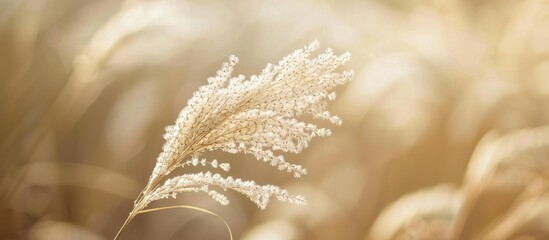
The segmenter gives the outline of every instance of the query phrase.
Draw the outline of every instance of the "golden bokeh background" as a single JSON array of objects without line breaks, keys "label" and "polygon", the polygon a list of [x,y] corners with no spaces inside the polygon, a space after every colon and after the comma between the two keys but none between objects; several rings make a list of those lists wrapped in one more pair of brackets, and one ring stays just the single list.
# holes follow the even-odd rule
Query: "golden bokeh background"
[{"label": "golden bokeh background", "polygon": [[[268,62],[275,62],[295,49],[316,40],[338,52],[351,51],[353,59],[343,68],[356,70],[355,80],[338,90],[338,98],[329,108],[345,122],[329,138],[315,139],[305,152],[286,157],[307,167],[310,174],[298,180],[254,160],[251,156],[210,153],[214,157],[232,162],[231,175],[282,186],[309,199],[306,207],[274,202],[263,212],[239,194],[228,192],[232,204],[223,207],[201,194],[182,194],[176,199],[157,201],[154,206],[188,204],[211,210],[228,221],[236,239],[254,240],[341,239],[549,239],[549,0],[413,0],[323,1],[301,0],[236,1],[42,0],[0,0],[0,239],[60,240],[71,239],[95,240],[112,239],[147,181],[162,146],[164,127],[172,123],[191,95],[233,53],[241,60],[235,72],[249,76],[259,72]],[[229,239],[220,219],[192,210],[177,210],[141,214],[125,229],[120,239]]]}]

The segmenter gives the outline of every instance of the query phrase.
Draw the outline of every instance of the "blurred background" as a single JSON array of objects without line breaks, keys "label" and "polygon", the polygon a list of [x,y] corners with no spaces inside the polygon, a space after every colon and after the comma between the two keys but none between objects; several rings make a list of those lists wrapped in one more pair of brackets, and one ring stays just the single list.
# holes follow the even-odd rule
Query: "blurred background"
[{"label": "blurred background", "polygon": [[[176,199],[155,202],[153,207],[187,203],[210,210],[228,220],[236,239],[292,240],[303,239],[549,239],[549,1],[539,0],[410,0],[322,1],[302,0],[240,1],[0,0],[0,239],[62,240],[67,239],[111,240],[133,206],[133,201],[145,185],[163,143],[164,126],[172,123],[191,95],[233,53],[241,59],[235,73],[249,75],[258,73],[264,66],[317,39],[323,48],[352,52],[352,60],[343,67],[357,72],[354,81],[339,89],[338,98],[329,108],[345,120],[330,138],[315,139],[304,153],[286,157],[307,167],[310,174],[298,180],[243,155],[211,154],[232,164],[231,176],[280,185],[308,198],[308,206],[294,206],[274,201],[264,212],[237,193],[228,192],[232,204],[221,206],[203,194],[182,194]],[[177,209],[140,215],[125,229],[120,239],[228,239],[227,231],[220,219],[194,211]]]}]

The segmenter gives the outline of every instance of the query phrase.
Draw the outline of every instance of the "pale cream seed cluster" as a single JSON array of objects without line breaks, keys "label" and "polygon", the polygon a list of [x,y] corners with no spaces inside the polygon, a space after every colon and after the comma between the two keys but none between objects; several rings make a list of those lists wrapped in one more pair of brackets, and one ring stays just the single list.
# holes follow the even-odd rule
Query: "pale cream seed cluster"
[{"label": "pale cream seed cluster", "polygon": [[315,118],[327,120],[336,125],[341,125],[341,119],[327,111],[327,102],[336,99],[334,88],[349,81],[353,75],[352,71],[336,72],[337,68],[349,60],[350,54],[336,55],[330,49],[310,60],[311,53],[319,47],[317,41],[301,49],[297,50],[283,59],[276,65],[269,64],[259,75],[254,75],[247,79],[243,75],[232,77],[232,71],[239,60],[233,55],[217,72],[217,76],[208,79],[208,84],[199,88],[180,113],[174,125],[168,126],[164,137],[166,141],[147,186],[135,203],[134,211],[139,211],[153,201],[173,196],[182,192],[206,192],[215,200],[223,204],[229,204],[226,196],[209,188],[215,185],[223,190],[232,189],[245,195],[261,208],[265,208],[272,196],[282,201],[298,204],[306,203],[303,197],[291,195],[285,190],[273,185],[259,185],[252,181],[245,181],[207,172],[191,173],[171,178],[161,184],[161,180],[178,167],[203,166],[229,171],[231,165],[213,160],[199,159],[200,155],[207,151],[220,150],[230,153],[243,153],[252,155],[259,160],[299,177],[308,172],[300,165],[288,162],[284,157],[276,152],[298,153],[307,147],[312,138],[319,136],[330,136],[331,130],[298,120],[301,115],[310,115]]},{"label": "pale cream seed cluster", "polygon": [[245,181],[239,178],[235,179],[230,176],[225,178],[216,173],[214,174],[208,171],[204,173],[202,172],[194,174],[187,174],[166,180],[164,184],[156,189],[151,195],[150,201],[171,197],[175,198],[176,194],[182,192],[198,192],[200,191],[208,193],[215,200],[226,206],[229,202],[226,196],[214,190],[208,189],[212,186],[216,186],[225,191],[231,189],[247,196],[262,209],[266,208],[272,196],[274,196],[281,201],[297,204],[305,204],[305,199],[301,196],[290,195],[288,191],[273,185],[259,185],[252,181]]}]

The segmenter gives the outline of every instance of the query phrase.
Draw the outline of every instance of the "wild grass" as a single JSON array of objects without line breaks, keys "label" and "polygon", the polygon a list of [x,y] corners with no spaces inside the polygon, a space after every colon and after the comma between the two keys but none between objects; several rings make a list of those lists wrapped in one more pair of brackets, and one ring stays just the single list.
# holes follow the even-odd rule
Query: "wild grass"
[{"label": "wild grass", "polygon": [[[368,239],[548,239],[547,156],[547,127],[549,123],[548,2],[543,0],[507,1],[375,1],[307,1],[303,0],[259,1],[98,0],[94,1],[0,0],[0,239],[63,240],[76,238],[86,240],[111,239],[136,203],[140,213],[148,214],[134,218],[119,238],[146,239],[223,239],[228,236],[221,222],[176,209],[209,209],[204,213],[224,218],[235,238],[246,240],[265,239],[301,240]],[[265,147],[261,150],[236,143],[193,152],[180,146],[205,146],[198,139],[213,139],[205,133],[235,137],[216,130],[228,127],[215,120],[184,125],[192,119],[230,118],[218,110],[237,105],[222,105],[223,99],[239,102],[245,88],[252,92],[258,81],[231,75],[214,94],[204,94],[199,88],[211,90],[219,76],[206,85],[204,80],[233,52],[243,58],[236,71],[248,75],[315,38],[338,51],[352,51],[354,59],[345,66],[358,71],[355,80],[337,88],[338,98],[328,109],[346,121],[333,136],[308,142],[312,133],[311,114],[279,113],[249,113],[256,118],[228,122],[261,132],[284,129],[290,118],[305,123],[303,130],[284,131],[298,135],[291,141],[276,137],[261,139],[244,131],[242,141],[281,141],[280,150]],[[298,202],[307,195],[307,205],[294,206],[276,201],[278,192]],[[179,111],[183,116],[168,128],[166,139],[161,138],[163,127],[173,121]],[[181,110],[196,88],[200,96]],[[306,85],[296,90],[316,91],[323,86]],[[286,104],[290,110],[300,108],[302,100]],[[306,165],[308,176],[297,181],[288,176],[304,174]],[[173,187],[200,182],[178,192]],[[270,163],[285,169],[273,174]],[[149,198],[134,199],[142,189]],[[284,120],[259,123],[260,118]],[[269,93],[263,100],[283,96]],[[166,145],[161,156],[155,161],[162,144]],[[232,68],[234,57],[222,69]],[[280,86],[280,94],[293,88]],[[318,59],[312,52],[307,61]]]},{"label": "wild grass", "polygon": [[[175,198],[177,194],[189,192],[205,192],[222,205],[229,204],[228,197],[211,187],[217,187],[224,191],[233,190],[245,195],[261,209],[265,209],[273,196],[280,201],[301,205],[306,203],[303,196],[290,194],[287,190],[274,185],[259,185],[254,182],[210,172],[192,172],[194,167],[200,166],[228,172],[231,166],[227,163],[200,158],[204,152],[219,150],[230,153],[243,153],[252,155],[258,160],[266,163],[280,171],[285,171],[297,178],[308,173],[301,165],[288,162],[284,157],[275,152],[300,153],[314,137],[331,135],[330,130],[297,119],[303,115],[310,115],[318,119],[329,120],[332,124],[341,125],[342,120],[327,111],[327,103],[336,99],[334,88],[349,81],[353,75],[352,71],[344,72],[336,72],[337,68],[349,60],[349,52],[337,57],[331,49],[310,60],[310,55],[320,46],[316,41],[311,44],[290,54],[281,60],[276,65],[268,64],[259,75],[254,75],[247,79],[242,74],[233,78],[232,74],[238,59],[233,55],[217,72],[217,76],[208,79],[209,84],[199,88],[180,113],[174,125],[166,127],[165,144],[147,184],[135,201],[133,209],[115,238],[116,239],[122,230],[137,214],[142,213],[149,204],[155,201],[171,197]],[[188,169],[189,173],[169,178],[170,173],[179,168]]]},{"label": "wild grass", "polygon": [[518,194],[502,213],[497,213],[497,220],[487,225],[474,239],[510,239],[519,231],[531,231],[528,226],[532,227],[544,221],[542,216],[547,213],[546,202],[549,186],[545,177],[548,165],[546,157],[542,154],[549,149],[549,138],[547,125],[533,129],[525,129],[502,136],[493,132],[486,135],[475,149],[466,172],[463,185],[458,189],[451,186],[439,186],[417,192],[403,197],[394,203],[383,212],[369,234],[368,239],[397,239],[405,235],[409,235],[417,239],[463,239],[464,228],[471,224],[474,211],[478,211],[478,204],[491,193],[497,192],[506,188],[519,189]]}]

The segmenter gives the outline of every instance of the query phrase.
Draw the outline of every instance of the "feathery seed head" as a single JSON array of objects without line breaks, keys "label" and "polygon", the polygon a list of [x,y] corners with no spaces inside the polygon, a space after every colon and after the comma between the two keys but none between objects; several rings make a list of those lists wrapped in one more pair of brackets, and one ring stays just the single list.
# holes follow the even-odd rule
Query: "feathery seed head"
[{"label": "feathery seed head", "polygon": [[313,137],[331,135],[331,130],[298,120],[299,116],[306,114],[318,119],[324,119],[336,125],[341,125],[341,119],[327,111],[327,103],[336,99],[334,88],[349,81],[353,75],[353,71],[335,72],[337,68],[349,60],[351,54],[345,53],[337,57],[330,48],[313,59],[309,57],[320,45],[316,41],[283,58],[277,65],[268,64],[259,75],[254,75],[248,80],[243,76],[231,76],[238,61],[238,57],[230,56],[228,61],[222,65],[216,76],[208,79],[208,84],[199,88],[180,113],[174,125],[166,127],[164,137],[166,141],[141,200],[136,203],[135,209],[142,209],[155,200],[169,197],[181,192],[205,192],[215,200],[225,205],[230,201],[223,194],[209,189],[209,186],[218,186],[223,190],[232,189],[247,196],[262,209],[266,207],[271,197],[275,196],[278,200],[298,204],[305,204],[303,196],[294,196],[276,186],[268,185],[258,185],[252,181],[245,181],[206,172],[184,174],[167,180],[161,186],[159,181],[177,167],[194,166],[209,166],[215,169],[220,168],[224,171],[230,171],[229,163],[220,163],[216,160],[209,162],[205,159],[199,159],[200,155],[207,151],[220,150],[230,153],[243,153],[252,155],[258,160],[266,162],[281,171],[286,171],[298,178],[308,172],[300,165],[287,162],[283,156],[275,153],[275,151],[298,153],[308,146]]}]

